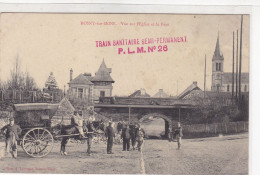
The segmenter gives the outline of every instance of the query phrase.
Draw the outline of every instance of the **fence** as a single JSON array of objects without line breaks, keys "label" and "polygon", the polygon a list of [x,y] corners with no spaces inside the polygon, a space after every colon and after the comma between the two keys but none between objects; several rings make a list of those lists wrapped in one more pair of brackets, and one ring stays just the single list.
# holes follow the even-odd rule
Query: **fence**
[{"label": "fence", "polygon": [[50,96],[50,98],[44,98],[44,95],[42,91],[31,91],[13,90],[1,90],[0,93],[0,102],[6,102],[21,103],[25,103],[44,102],[58,102],[62,99],[63,95],[62,91],[59,90],[55,91],[44,91],[44,93],[48,93]]},{"label": "fence", "polygon": [[207,124],[199,124],[187,125],[183,125],[183,132],[184,138],[199,137],[204,137],[217,135],[222,134],[232,134],[244,132],[248,132],[249,127],[248,122],[242,121],[238,121],[240,122],[219,123]]}]

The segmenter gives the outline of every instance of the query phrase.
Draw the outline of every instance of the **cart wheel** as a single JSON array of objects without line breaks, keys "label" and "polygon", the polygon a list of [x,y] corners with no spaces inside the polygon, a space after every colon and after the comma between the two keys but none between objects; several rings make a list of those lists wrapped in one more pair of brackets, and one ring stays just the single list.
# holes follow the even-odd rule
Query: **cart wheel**
[{"label": "cart wheel", "polygon": [[23,149],[26,153],[27,154],[32,157],[43,157],[47,155],[52,149],[53,148],[54,140],[52,135],[47,129],[41,128],[32,128],[34,129],[29,130],[24,136],[22,140],[22,147]]}]

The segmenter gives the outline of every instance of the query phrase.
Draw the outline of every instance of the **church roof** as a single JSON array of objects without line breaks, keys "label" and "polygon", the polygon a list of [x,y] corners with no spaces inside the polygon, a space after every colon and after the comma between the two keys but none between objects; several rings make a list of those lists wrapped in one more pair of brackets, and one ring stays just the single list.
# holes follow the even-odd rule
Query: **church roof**
[{"label": "church roof", "polygon": [[79,84],[88,85],[92,85],[93,83],[91,81],[92,77],[87,75],[88,74],[81,74],[79,75],[68,83],[69,84]]},{"label": "church roof", "polygon": [[91,81],[93,82],[102,81],[113,82],[115,81],[111,78],[110,74],[111,72],[111,68],[107,68],[106,63],[105,65],[104,59],[103,61],[95,75]]},{"label": "church roof", "polygon": [[[222,79],[222,83],[225,84],[232,84],[232,73],[224,73]],[[241,84],[249,84],[249,73],[241,73]],[[235,77],[236,79],[236,74],[234,74],[234,82],[236,82]]]},{"label": "church roof", "polygon": [[218,36],[215,49],[214,54],[212,60],[224,60],[223,54],[220,53],[219,38],[219,34]]},{"label": "church roof", "polygon": [[181,99],[191,92],[191,91],[196,90],[202,90],[197,86],[197,82],[195,80],[191,85],[186,88],[178,97],[180,99]]}]

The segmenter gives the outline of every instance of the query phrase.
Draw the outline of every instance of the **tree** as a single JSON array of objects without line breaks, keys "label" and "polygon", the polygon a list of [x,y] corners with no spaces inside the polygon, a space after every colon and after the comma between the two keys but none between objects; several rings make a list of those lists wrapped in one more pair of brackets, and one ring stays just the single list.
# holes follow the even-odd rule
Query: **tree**
[{"label": "tree", "polygon": [[10,72],[10,78],[5,82],[1,82],[0,86],[3,90],[7,89],[16,90],[36,90],[38,89],[35,81],[33,77],[31,77],[29,73],[26,71],[27,72],[23,72],[21,69],[21,63],[19,57],[17,56],[15,60],[15,62],[13,67]]}]

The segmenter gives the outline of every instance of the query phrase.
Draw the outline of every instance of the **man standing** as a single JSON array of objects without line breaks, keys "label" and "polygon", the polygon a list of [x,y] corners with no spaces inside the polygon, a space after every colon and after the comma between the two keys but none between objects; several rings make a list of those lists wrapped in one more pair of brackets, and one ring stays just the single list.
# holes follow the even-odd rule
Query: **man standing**
[{"label": "man standing", "polygon": [[115,136],[114,130],[112,126],[112,122],[110,120],[109,125],[106,129],[105,136],[106,134],[107,140],[107,154],[113,154],[112,149],[113,143],[113,139]]},{"label": "man standing", "polygon": [[122,123],[119,121],[117,125],[117,129],[118,133],[120,133],[122,129]]},{"label": "man standing", "polygon": [[180,124],[180,122],[178,122],[178,127],[175,131],[174,133],[175,133],[178,146],[177,150],[178,149],[179,150],[181,146],[183,134],[182,132],[182,128]]},{"label": "man standing", "polygon": [[22,130],[19,125],[14,124],[14,118],[10,118],[9,120],[9,124],[5,126],[1,129],[1,132],[5,135],[6,141],[6,152],[9,156],[11,151],[13,157],[16,158],[17,158],[17,140],[19,140],[19,135],[21,134]]},{"label": "man standing", "polygon": [[93,120],[94,119],[90,118],[87,124],[87,128],[88,132],[87,137],[87,146],[88,144],[87,154],[90,155],[91,153],[91,148],[93,136],[93,131],[94,133],[95,129],[93,125]]},{"label": "man standing", "polygon": [[126,128],[123,128],[121,136],[122,139],[123,137],[123,151],[126,151],[126,148],[128,152],[130,148],[130,132],[129,125],[126,125]]},{"label": "man standing", "polygon": [[130,131],[131,141],[132,146],[133,150],[135,150],[136,140],[137,125],[131,125]]},{"label": "man standing", "polygon": [[136,138],[138,151],[142,151],[142,148],[144,140],[145,132],[144,131],[140,126],[139,124],[137,130],[136,134]]}]

